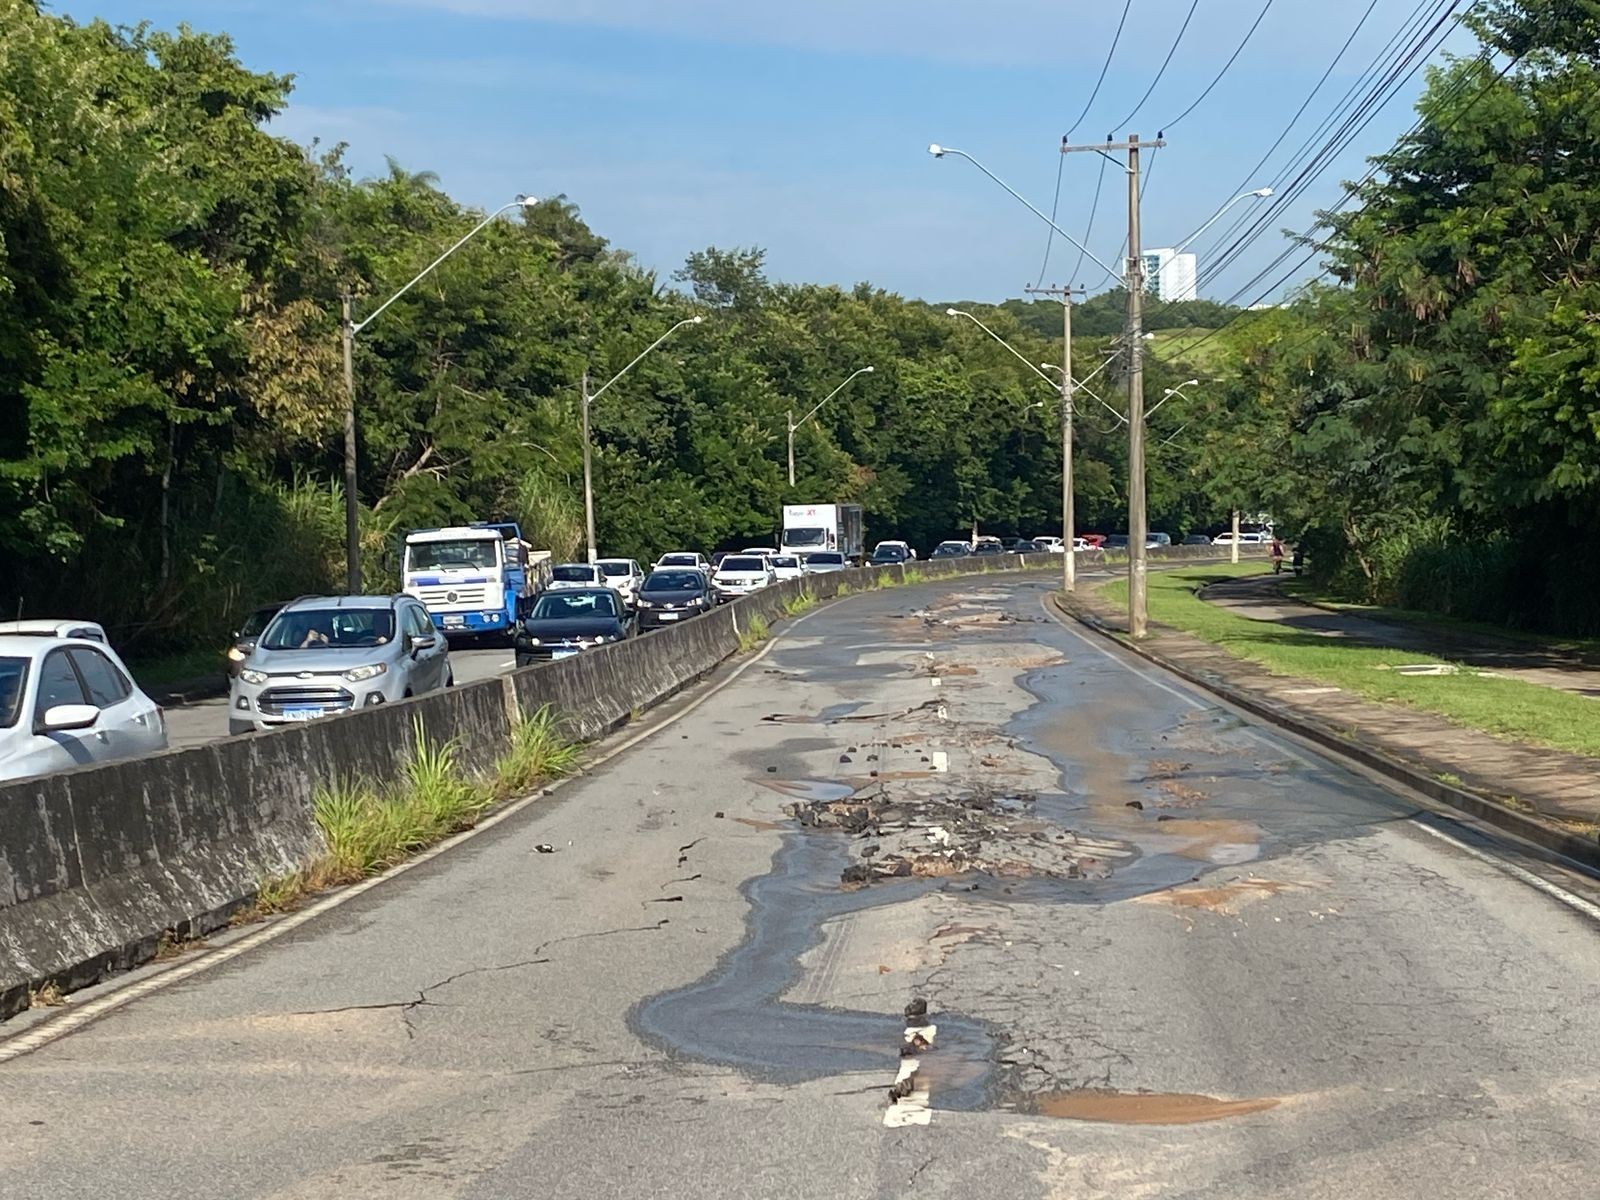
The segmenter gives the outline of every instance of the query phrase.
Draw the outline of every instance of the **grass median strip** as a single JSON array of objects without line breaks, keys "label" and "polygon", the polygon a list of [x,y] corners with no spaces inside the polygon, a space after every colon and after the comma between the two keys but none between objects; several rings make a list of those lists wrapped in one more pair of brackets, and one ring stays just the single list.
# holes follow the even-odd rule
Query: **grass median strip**
[{"label": "grass median strip", "polygon": [[[1600,757],[1600,705],[1579,695],[1487,673],[1436,656],[1335,640],[1276,623],[1245,618],[1203,601],[1194,593],[1208,583],[1261,572],[1258,563],[1197,567],[1149,574],[1149,613],[1151,620],[1192,634],[1240,658],[1260,664],[1275,673],[1336,686],[1367,699],[1404,705],[1437,714],[1466,726],[1520,741]],[[1126,581],[1117,581],[1105,586],[1104,594],[1113,604],[1127,604]],[[1401,674],[1400,666],[1437,666],[1445,673],[1430,675]]]},{"label": "grass median strip", "polygon": [[460,769],[455,743],[429,741],[419,722],[415,730],[415,750],[396,781],[384,785],[361,779],[343,779],[318,790],[313,800],[314,814],[327,846],[326,853],[297,872],[261,882],[254,905],[240,916],[245,920],[290,910],[311,894],[377,874],[445,838],[473,826],[486,810],[547,780],[570,773],[579,760],[580,747],[563,736],[555,712],[546,706],[514,725],[510,744],[488,777],[472,776]]}]

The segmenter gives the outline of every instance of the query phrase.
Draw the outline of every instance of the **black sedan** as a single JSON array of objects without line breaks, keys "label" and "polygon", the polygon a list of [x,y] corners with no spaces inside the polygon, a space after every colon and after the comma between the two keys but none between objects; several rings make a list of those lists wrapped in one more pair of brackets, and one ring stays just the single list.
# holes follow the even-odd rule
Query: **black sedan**
[{"label": "black sedan", "polygon": [[530,613],[519,625],[515,637],[515,660],[518,667],[570,656],[585,650],[633,637],[637,631],[637,624],[620,594],[613,589],[596,587],[548,592],[539,597]]},{"label": "black sedan", "polygon": [[704,573],[697,570],[677,569],[654,570],[647,576],[637,592],[637,612],[641,630],[651,630],[667,624],[674,624],[712,610],[717,602]]},{"label": "black sedan", "polygon": [[902,564],[910,561],[910,553],[906,547],[899,545],[890,545],[886,544],[878,547],[874,550],[869,560],[869,565],[877,566]]}]

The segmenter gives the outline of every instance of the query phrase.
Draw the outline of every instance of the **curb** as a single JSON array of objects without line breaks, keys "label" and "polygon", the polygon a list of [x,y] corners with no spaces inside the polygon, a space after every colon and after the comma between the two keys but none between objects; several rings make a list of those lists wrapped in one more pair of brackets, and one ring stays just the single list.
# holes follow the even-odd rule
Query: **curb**
[{"label": "curb", "polygon": [[1468,789],[1446,784],[1421,769],[1381,751],[1352,740],[1331,727],[1250,691],[1208,676],[1197,674],[1118,634],[1091,612],[1074,610],[1059,592],[1049,598],[1057,612],[1130,652],[1230,704],[1422,794],[1595,871],[1600,871],[1600,840],[1587,839],[1520,812]]},{"label": "curb", "polygon": [[[229,687],[216,678],[202,677],[164,685],[141,686],[143,691],[155,702],[166,707],[180,707],[228,695]],[[219,667],[218,676],[222,673]]]}]

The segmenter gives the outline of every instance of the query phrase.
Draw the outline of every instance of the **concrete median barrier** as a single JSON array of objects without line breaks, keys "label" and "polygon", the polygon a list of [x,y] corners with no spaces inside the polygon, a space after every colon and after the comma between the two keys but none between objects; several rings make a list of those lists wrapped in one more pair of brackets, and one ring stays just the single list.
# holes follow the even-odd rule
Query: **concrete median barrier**
[{"label": "concrete median barrier", "polygon": [[[560,715],[569,737],[590,741],[711,672],[736,652],[754,617],[774,626],[802,593],[824,600],[883,581],[903,582],[904,567],[854,569],[787,582],[672,628],[499,678],[299,726],[45,777],[0,784],[0,1020],[28,1006],[31,991],[50,981],[66,992],[149,960],[163,937],[196,937],[211,933],[252,900],[263,880],[295,870],[323,851],[312,803],[318,789],[344,778],[392,779],[413,755],[419,727],[429,743],[455,742],[460,762],[486,768],[507,746],[514,719],[549,705]],[[922,579],[1050,567],[1054,557],[998,557],[910,564]]]}]

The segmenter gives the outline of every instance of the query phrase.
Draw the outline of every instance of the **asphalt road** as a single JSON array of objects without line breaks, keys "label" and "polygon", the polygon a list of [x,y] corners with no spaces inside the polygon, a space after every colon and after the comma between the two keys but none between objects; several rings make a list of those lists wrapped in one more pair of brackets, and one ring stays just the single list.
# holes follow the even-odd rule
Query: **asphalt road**
[{"label": "asphalt road", "polygon": [[[144,998],[0,1069],[0,1176],[6,1195],[72,1197],[806,1197],[1492,1197],[1594,1195],[1600,938],[1581,905],[1590,883],[1377,787],[1042,614],[1048,582],[1036,577],[961,581],[861,595],[810,614],[720,690],[679,701],[674,722],[489,831],[260,947]],[[886,1127],[886,1091],[901,1068],[902,1006],[925,997],[938,1030],[916,1083],[928,1093],[928,1124]],[[865,836],[798,826],[784,808],[848,794],[867,808],[811,809],[814,821],[871,808]],[[899,857],[919,873],[844,888],[841,871]]]},{"label": "asphalt road", "polygon": [[[169,707],[165,710],[170,749],[187,748],[228,737],[228,697],[222,696],[190,704]],[[456,682],[463,684],[505,673],[514,666],[513,651],[507,647],[492,649],[452,649],[450,656]]]}]

